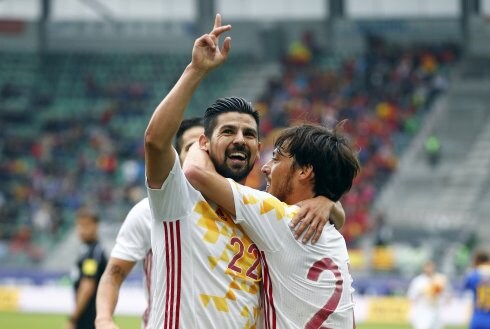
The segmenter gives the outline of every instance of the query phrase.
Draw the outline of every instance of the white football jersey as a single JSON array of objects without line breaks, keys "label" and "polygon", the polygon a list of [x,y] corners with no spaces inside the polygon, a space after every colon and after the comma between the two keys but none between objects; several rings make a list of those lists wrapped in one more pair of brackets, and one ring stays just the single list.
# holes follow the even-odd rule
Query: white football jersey
[{"label": "white football jersey", "polygon": [[256,328],[260,311],[260,293],[259,284],[262,278],[259,252],[257,248],[232,218],[215,206],[209,204],[200,193],[192,187],[183,174],[177,155],[174,165],[161,189],[148,189],[148,193],[153,217],[151,232],[152,236],[153,264],[154,265],[151,328],[204,328],[235,329]]},{"label": "white football jersey", "polygon": [[116,243],[111,253],[111,257],[134,262],[143,260],[143,282],[144,292],[147,302],[147,306],[143,315],[143,320],[142,327],[147,328],[148,323],[151,311],[151,272],[152,268],[151,235],[151,212],[148,198],[144,198],[133,207],[127,215],[120,229],[116,239]]},{"label": "white football jersey", "polygon": [[446,276],[437,272],[432,276],[422,273],[414,278],[410,283],[408,288],[407,295],[411,302],[410,317],[410,321],[415,329],[424,328],[442,328],[443,324],[441,318],[444,304],[447,302],[450,294],[449,287]]},{"label": "white football jersey", "polygon": [[270,194],[241,185],[229,179],[230,184],[233,190],[236,210],[236,221],[256,244],[262,255],[264,311],[266,328],[311,329],[325,328],[346,329],[355,328],[352,293],[352,278],[349,272],[349,259],[344,238],[332,225],[326,226],[316,245],[304,244],[295,239],[289,225],[299,207],[286,205]]}]

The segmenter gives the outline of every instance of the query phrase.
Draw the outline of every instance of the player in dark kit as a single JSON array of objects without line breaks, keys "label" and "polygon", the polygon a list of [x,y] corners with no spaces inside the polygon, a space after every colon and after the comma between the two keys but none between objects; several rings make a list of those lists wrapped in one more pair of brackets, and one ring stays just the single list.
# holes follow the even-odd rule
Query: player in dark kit
[{"label": "player in dark kit", "polygon": [[75,308],[65,328],[68,329],[95,329],[96,305],[96,295],[98,284],[107,264],[107,259],[103,249],[98,240],[98,216],[95,214],[86,210],[82,210],[77,213],[76,228],[80,239],[84,244],[81,251],[72,274],[72,278],[74,282],[75,296]]}]

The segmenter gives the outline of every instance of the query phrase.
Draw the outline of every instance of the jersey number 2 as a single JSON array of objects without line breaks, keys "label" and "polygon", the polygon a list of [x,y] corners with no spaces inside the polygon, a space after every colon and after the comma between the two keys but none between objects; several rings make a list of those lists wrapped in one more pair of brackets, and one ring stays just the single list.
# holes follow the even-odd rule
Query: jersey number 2
[{"label": "jersey number 2", "polygon": [[336,280],[334,293],[331,296],[321,310],[318,311],[308,322],[305,327],[305,329],[328,329],[328,328],[321,326],[334,311],[337,307],[340,301],[341,296],[343,288],[343,281],[339,267],[329,258],[324,258],[316,262],[315,262],[309,270],[307,275],[307,279],[314,281],[318,281],[320,275],[323,271],[327,270],[331,271],[334,275]]}]

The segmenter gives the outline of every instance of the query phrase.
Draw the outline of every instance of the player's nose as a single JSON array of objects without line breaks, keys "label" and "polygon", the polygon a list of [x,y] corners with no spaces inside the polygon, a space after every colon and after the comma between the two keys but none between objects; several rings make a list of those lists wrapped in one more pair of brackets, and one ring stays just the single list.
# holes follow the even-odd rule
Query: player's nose
[{"label": "player's nose", "polygon": [[270,173],[270,162],[272,161],[268,161],[267,163],[263,165],[261,169],[262,173],[266,174],[264,175],[269,175]]},{"label": "player's nose", "polygon": [[245,141],[243,132],[240,129],[235,135],[233,141],[235,143],[240,144],[244,144]]}]

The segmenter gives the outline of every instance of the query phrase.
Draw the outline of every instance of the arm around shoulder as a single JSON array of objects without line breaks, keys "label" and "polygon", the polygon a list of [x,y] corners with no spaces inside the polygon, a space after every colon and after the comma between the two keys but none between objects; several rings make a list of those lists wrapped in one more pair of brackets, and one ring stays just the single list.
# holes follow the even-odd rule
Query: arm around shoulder
[{"label": "arm around shoulder", "polygon": [[198,190],[208,199],[216,203],[229,213],[234,216],[236,212],[234,198],[232,189],[227,179],[215,172],[207,170],[193,164],[190,164],[184,167],[184,174],[194,188]]}]

